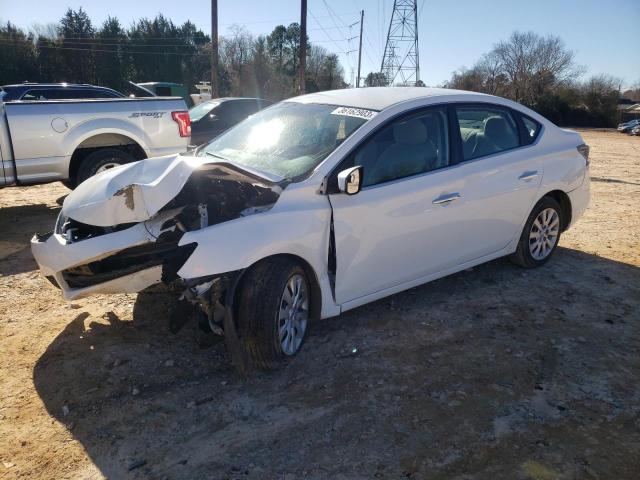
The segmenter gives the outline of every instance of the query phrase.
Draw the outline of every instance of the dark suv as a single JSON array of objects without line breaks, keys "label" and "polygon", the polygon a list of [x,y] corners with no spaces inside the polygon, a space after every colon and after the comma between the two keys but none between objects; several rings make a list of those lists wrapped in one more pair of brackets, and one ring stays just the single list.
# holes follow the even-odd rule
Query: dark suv
[{"label": "dark suv", "polygon": [[0,99],[4,102],[16,100],[50,100],[73,99],[95,99],[124,98],[123,94],[109,88],[84,84],[50,83],[52,84],[36,83],[22,83],[24,84],[7,85],[0,87]]}]

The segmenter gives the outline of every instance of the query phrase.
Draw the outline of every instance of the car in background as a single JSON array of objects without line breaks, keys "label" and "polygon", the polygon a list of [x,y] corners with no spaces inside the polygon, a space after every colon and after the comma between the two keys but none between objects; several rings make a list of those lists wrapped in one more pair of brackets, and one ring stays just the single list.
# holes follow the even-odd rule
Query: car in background
[{"label": "car in background", "polygon": [[640,125],[639,125],[635,127],[629,132],[631,134],[629,135],[640,136]]},{"label": "car in background", "polygon": [[5,85],[0,88],[0,99],[4,102],[15,101],[20,100],[24,101],[33,100],[57,100],[80,99],[95,99],[122,98],[126,96],[117,91],[106,87],[96,86],[88,84],[52,83],[22,83],[24,84]]},{"label": "car in background", "polygon": [[617,130],[622,133],[627,133],[631,132],[631,130],[638,126],[640,126],[640,119],[635,119],[630,121],[629,121],[618,125]]},{"label": "car in background", "polygon": [[272,104],[272,102],[257,98],[219,98],[203,102],[189,110],[191,122],[191,142],[190,147],[195,147],[208,142],[231,127],[255,113]]},{"label": "car in background", "polygon": [[373,87],[327,91],[285,100],[257,113],[195,151],[123,165],[88,179],[66,198],[53,232],[32,238],[32,251],[43,274],[69,301],[97,293],[135,293],[163,283],[182,305],[174,310],[180,319],[189,310],[214,332],[224,335],[233,362],[241,368],[246,358],[259,368],[271,368],[300,350],[309,320],[334,316],[384,297],[503,256],[526,268],[540,267],[553,256],[561,236],[581,215],[589,202],[589,148],[578,133],[562,129],[530,109],[504,98],[449,89]]},{"label": "car in background", "polygon": [[[190,136],[190,125],[188,112],[184,99],[177,97],[132,98],[120,96],[110,98],[74,98],[0,101],[0,186],[23,185],[62,181],[66,186],[73,188],[91,176],[121,165],[146,158],[173,154],[186,151]],[[60,90],[51,89],[47,94],[59,94]]]}]

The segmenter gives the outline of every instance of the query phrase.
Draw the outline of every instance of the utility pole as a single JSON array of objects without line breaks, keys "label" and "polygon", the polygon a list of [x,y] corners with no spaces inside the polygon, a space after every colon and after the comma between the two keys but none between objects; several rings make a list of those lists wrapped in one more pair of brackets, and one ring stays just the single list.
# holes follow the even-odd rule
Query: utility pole
[{"label": "utility pole", "polygon": [[305,81],[306,61],[307,39],[307,0],[301,0],[301,22],[300,45],[299,74],[299,84],[298,89],[300,95],[305,94]]},{"label": "utility pole", "polygon": [[356,83],[356,88],[359,88],[360,84],[361,66],[362,43],[363,30],[364,10],[361,11],[360,29],[359,48],[358,65]]},{"label": "utility pole", "polygon": [[211,0],[211,59],[211,97],[215,98],[220,96],[218,81],[218,64],[219,60],[218,51],[218,13],[217,0]]}]

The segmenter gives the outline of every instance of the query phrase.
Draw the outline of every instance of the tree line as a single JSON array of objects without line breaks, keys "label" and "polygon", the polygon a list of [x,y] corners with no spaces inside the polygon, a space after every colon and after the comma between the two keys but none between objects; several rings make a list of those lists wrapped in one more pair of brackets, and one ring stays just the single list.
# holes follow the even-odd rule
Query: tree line
[{"label": "tree line", "polygon": [[[178,26],[161,14],[152,19],[141,18],[126,29],[116,17],[110,17],[96,28],[85,11],[81,8],[77,10],[68,9],[58,24],[41,25],[25,31],[8,22],[0,26],[0,85],[26,81],[87,83],[111,87],[117,90],[126,90],[126,82],[166,81],[185,84],[191,92],[195,83],[210,79],[210,66],[211,38],[189,21]],[[279,25],[268,35],[254,36],[241,26],[232,27],[229,34],[219,38],[219,74],[220,96],[256,96],[273,100],[279,100],[297,94],[297,70],[299,62],[300,25],[292,22],[289,26]],[[307,92],[347,87],[343,80],[344,73],[337,56],[320,46],[310,44],[308,40],[307,72],[305,84]]]},{"label": "tree line", "polygon": [[516,32],[507,39],[498,43],[471,68],[455,72],[444,87],[481,92],[508,98],[524,104],[559,125],[603,127],[614,126],[618,119],[617,103],[623,94],[639,100],[640,81],[631,91],[621,92],[621,80],[606,74],[596,75],[581,81],[585,69],[576,63],[574,52],[566,48],[562,40],[556,36],[541,36],[531,32]]},{"label": "tree line", "polygon": [[[178,26],[161,14],[152,19],[141,18],[126,29],[116,17],[110,17],[96,28],[86,12],[81,8],[68,10],[57,24],[34,26],[27,32],[8,22],[0,27],[0,85],[27,81],[92,83],[127,92],[126,82],[167,81],[185,84],[192,93],[197,82],[210,79],[211,38],[189,21]],[[515,32],[507,39],[498,43],[473,66],[454,72],[444,87],[482,92],[509,98],[528,106],[559,125],[586,126],[613,126],[618,119],[617,107],[620,96],[620,80],[609,75],[599,75],[583,80],[584,68],[576,63],[575,54],[556,36],[541,36],[531,32]],[[219,96],[256,96],[276,101],[298,94],[297,75],[301,34],[299,24],[277,25],[270,34],[254,36],[241,26],[234,26],[219,41]],[[345,88],[344,72],[337,56],[308,41],[305,87],[307,92]],[[364,78],[366,87],[386,85],[386,78],[381,72],[371,72]],[[633,89],[622,93],[629,98],[640,102],[640,80]]]}]

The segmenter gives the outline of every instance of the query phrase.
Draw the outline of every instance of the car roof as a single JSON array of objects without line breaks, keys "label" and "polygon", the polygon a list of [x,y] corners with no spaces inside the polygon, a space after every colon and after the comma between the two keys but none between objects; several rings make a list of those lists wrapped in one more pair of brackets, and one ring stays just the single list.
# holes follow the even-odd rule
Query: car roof
[{"label": "car roof", "polygon": [[221,102],[225,101],[242,100],[252,100],[267,101],[265,100],[260,98],[254,97],[222,97],[218,98],[214,98],[206,101],[209,102]]},{"label": "car roof", "polygon": [[61,83],[23,83],[17,84],[4,85],[0,88],[6,89],[7,88],[39,88],[43,87],[52,88],[50,87],[57,88],[71,87],[76,88],[93,88],[106,89],[111,90],[109,87],[97,86],[89,84],[62,83]]},{"label": "car roof", "polygon": [[440,88],[414,87],[369,87],[365,88],[354,88],[319,92],[288,99],[286,101],[305,103],[315,103],[354,107],[381,111],[391,106],[405,101],[424,98],[443,96],[475,96],[482,95],[492,97],[489,95],[466,91]]}]

